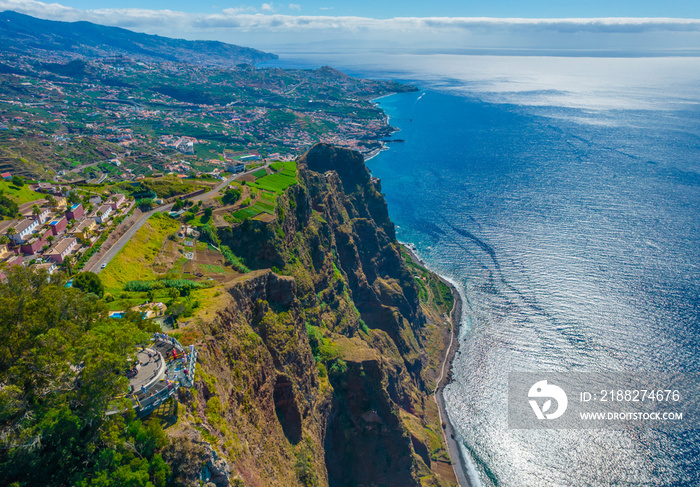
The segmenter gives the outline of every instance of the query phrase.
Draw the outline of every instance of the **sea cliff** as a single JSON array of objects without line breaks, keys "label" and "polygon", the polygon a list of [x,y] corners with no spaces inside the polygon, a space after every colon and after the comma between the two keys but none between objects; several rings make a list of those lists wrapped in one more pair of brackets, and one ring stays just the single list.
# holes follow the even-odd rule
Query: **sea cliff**
[{"label": "sea cliff", "polygon": [[195,465],[213,450],[225,465],[208,470],[208,478],[218,485],[268,486],[273,485],[387,486],[456,485],[456,481],[443,436],[437,405],[432,395],[440,376],[451,333],[450,315],[455,300],[449,287],[410,256],[397,241],[385,201],[359,154],[319,143],[298,160],[298,184],[288,188],[278,200],[275,220],[266,222],[249,219],[240,224],[218,227],[218,238],[253,270],[229,283],[214,315],[185,332],[199,346],[201,371],[195,390],[180,397],[179,423],[169,431],[181,453],[170,458],[175,473],[184,484],[201,473]]}]

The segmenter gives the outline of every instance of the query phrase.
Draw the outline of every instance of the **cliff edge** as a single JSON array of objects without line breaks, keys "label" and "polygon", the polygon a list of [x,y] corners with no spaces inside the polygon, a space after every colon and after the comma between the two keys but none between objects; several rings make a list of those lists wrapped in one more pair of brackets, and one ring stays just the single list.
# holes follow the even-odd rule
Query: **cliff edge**
[{"label": "cliff edge", "polygon": [[202,461],[204,441],[228,466],[210,477],[217,485],[282,486],[445,486],[457,484],[443,439],[437,407],[432,397],[451,329],[447,320],[454,301],[449,287],[418,264],[398,244],[384,198],[372,180],[360,154],[319,143],[298,160],[297,183],[278,198],[275,220],[265,222],[252,219],[217,229],[218,236],[252,271],[229,282],[216,315],[183,332],[199,345],[201,369],[194,394],[180,397],[179,424],[170,432],[183,452],[172,463],[176,475],[184,483],[193,478],[193,462]]}]

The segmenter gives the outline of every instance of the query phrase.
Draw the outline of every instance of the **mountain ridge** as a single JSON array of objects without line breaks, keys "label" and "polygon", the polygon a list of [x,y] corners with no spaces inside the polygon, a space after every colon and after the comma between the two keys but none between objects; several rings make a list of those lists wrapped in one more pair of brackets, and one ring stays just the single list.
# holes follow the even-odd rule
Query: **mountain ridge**
[{"label": "mountain ridge", "polygon": [[7,10],[0,13],[0,38],[5,46],[4,50],[15,52],[21,54],[31,49],[50,52],[66,58],[74,59],[78,57],[95,58],[110,56],[124,56],[143,61],[156,61],[185,62],[202,65],[219,66],[234,66],[238,64],[255,64],[268,60],[277,59],[277,55],[250,48],[217,41],[194,41],[141,33],[117,27],[105,26],[85,21],[68,22],[45,20]]}]

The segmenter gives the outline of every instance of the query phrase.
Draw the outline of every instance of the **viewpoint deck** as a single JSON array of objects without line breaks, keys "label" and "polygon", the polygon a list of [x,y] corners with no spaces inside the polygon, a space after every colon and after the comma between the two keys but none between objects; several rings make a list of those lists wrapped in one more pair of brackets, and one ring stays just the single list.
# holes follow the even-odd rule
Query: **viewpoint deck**
[{"label": "viewpoint deck", "polygon": [[179,387],[193,387],[197,353],[193,345],[186,349],[174,338],[157,332],[152,339],[150,345],[138,351],[135,365],[129,372],[130,397],[139,416],[144,416],[148,414],[171,396],[175,394]]}]

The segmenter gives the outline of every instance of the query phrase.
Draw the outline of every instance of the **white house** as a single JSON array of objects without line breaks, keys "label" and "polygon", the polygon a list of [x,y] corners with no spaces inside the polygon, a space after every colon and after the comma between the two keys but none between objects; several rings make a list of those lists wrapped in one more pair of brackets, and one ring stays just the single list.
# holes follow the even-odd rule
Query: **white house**
[{"label": "white house", "polygon": [[49,275],[55,274],[54,273],[58,268],[55,263],[56,262],[48,262],[46,263],[38,264],[33,266],[33,268],[38,269],[36,270],[42,269],[46,270]]},{"label": "white house", "polygon": [[26,219],[20,221],[14,228],[16,233],[12,235],[7,236],[12,240],[14,244],[18,245],[30,235],[32,234],[33,230],[39,226],[39,221],[31,219]]},{"label": "white house", "polygon": [[23,216],[27,218],[32,218],[38,220],[40,224],[44,224],[48,220],[52,213],[52,211],[47,207],[39,207],[39,213],[35,215],[33,210],[31,207],[23,212]]},{"label": "white house", "polygon": [[111,206],[106,204],[99,207],[96,213],[95,222],[96,220],[98,224],[101,224],[108,219],[113,210]]}]

